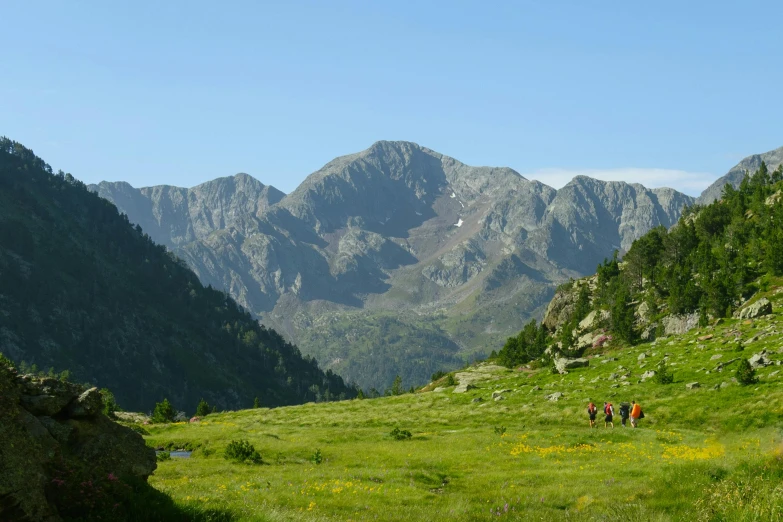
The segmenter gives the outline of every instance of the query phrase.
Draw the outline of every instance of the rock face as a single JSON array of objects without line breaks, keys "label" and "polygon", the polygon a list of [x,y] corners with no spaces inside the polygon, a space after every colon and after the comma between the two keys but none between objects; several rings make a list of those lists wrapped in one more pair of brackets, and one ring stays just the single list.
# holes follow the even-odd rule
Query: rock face
[{"label": "rock face", "polygon": [[717,180],[704,191],[697,200],[697,204],[707,205],[720,198],[725,184],[738,188],[747,170],[752,174],[759,168],[762,162],[765,162],[770,172],[777,168],[783,161],[783,147],[771,151],[766,153],[753,155],[745,158],[735,166],[725,175]]},{"label": "rock face", "polygon": [[743,308],[736,313],[735,316],[742,319],[750,319],[771,314],[772,312],[772,303],[766,298],[762,298]]},{"label": "rock face", "polygon": [[683,334],[692,329],[698,326],[699,317],[698,313],[691,313],[693,314],[677,315],[670,315],[663,318],[664,331],[666,336]]},{"label": "rock face", "polygon": [[570,359],[566,358],[558,358],[555,362],[555,368],[561,373],[571,369],[589,366],[589,360],[585,358]]},{"label": "rock face", "polygon": [[[640,185],[596,180],[581,175],[559,190],[525,178],[510,168],[473,167],[410,142],[377,142],[365,151],[337,158],[307,178],[294,192],[285,196],[246,176],[224,178],[190,189],[171,187],[133,188],[126,184],[102,183],[91,188],[114,203],[157,241],[173,249],[199,276],[203,283],[228,291],[244,307],[299,346],[322,365],[365,387],[387,387],[398,372],[411,384],[425,383],[432,371],[457,367],[463,354],[500,345],[532,318],[541,316],[559,282],[593,273],[596,266],[616,248],[628,249],[634,240],[657,225],[672,226],[693,198],[669,189],[647,189]],[[398,322],[392,335],[381,336],[365,326],[391,314]],[[410,353],[411,346],[440,346],[444,349]],[[458,315],[463,328],[449,328],[450,320]],[[398,355],[405,352],[416,364],[408,364]],[[474,303],[468,309],[459,305],[468,298]],[[381,354],[377,346],[389,347]]]},{"label": "rock face", "polygon": [[100,413],[102,405],[100,395],[95,388],[85,390],[79,386],[53,379],[20,375],[0,362],[0,474],[0,520],[59,521],[61,513],[69,511],[64,492],[83,481],[92,480],[91,485],[107,490],[104,485],[123,477],[133,477],[144,480],[156,469],[155,451],[147,447],[139,434],[112,421]]}]

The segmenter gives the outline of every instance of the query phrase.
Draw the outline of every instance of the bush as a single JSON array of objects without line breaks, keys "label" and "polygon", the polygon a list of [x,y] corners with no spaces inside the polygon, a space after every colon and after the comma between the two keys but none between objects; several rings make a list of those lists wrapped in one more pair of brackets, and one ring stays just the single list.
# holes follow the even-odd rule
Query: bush
[{"label": "bush", "polygon": [[502,437],[506,432],[506,427],[504,426],[497,426],[495,427],[494,428],[494,433]]},{"label": "bush", "polygon": [[171,460],[170,452],[166,451],[161,451],[156,453],[156,457],[157,461],[166,461]]},{"label": "bush", "polygon": [[115,412],[122,411],[118,405],[112,392],[108,388],[104,388],[99,391],[103,401],[103,414],[110,418],[116,418]]},{"label": "bush", "polygon": [[446,371],[439,370],[432,374],[431,378],[431,382],[434,382],[440,379],[446,375]]},{"label": "bush", "polygon": [[750,385],[758,383],[758,377],[756,376],[756,372],[751,366],[747,359],[742,359],[739,361],[739,365],[736,371],[735,376],[739,384],[744,385]]},{"label": "bush", "polygon": [[241,463],[262,464],[262,458],[258,451],[245,439],[237,441],[231,441],[224,451],[224,459]]},{"label": "bush", "polygon": [[402,430],[398,427],[395,427],[389,434],[396,440],[409,440],[412,436],[411,432],[407,430]]},{"label": "bush", "polygon": [[456,386],[457,382],[453,374],[448,374],[445,382],[446,386]]},{"label": "bush", "polygon": [[154,423],[165,423],[172,422],[177,414],[173,406],[166,397],[162,402],[156,404],[155,408],[151,417],[151,421]]}]

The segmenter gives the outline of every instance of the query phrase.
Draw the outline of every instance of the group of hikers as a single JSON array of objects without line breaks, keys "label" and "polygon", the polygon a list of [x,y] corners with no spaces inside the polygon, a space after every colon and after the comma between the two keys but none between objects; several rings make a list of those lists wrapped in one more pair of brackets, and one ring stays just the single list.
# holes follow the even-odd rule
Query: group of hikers
[{"label": "group of hikers", "polygon": [[[627,422],[630,418],[630,423],[633,428],[637,428],[639,420],[645,417],[640,405],[634,401],[630,404],[626,402],[620,403],[619,413],[621,417],[622,426],[627,428]],[[614,428],[613,420],[614,416],[614,406],[609,402],[604,402],[605,428],[610,426]],[[597,408],[593,402],[589,402],[588,407],[589,423],[591,428],[594,428],[596,424]]]}]

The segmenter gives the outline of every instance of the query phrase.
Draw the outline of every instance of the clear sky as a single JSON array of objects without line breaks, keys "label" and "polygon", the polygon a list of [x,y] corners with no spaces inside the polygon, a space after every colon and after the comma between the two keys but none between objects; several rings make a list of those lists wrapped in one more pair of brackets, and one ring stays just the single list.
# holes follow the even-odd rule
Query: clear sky
[{"label": "clear sky", "polygon": [[522,1],[354,1],[140,2],[32,0],[3,3],[0,37],[0,133],[25,144],[51,164],[87,182],[122,179],[136,186],[166,183],[187,186],[242,171],[287,192],[333,157],[363,150],[379,139],[413,141],[473,165],[505,166],[558,187],[576,173],[670,186],[695,194],[745,156],[783,146],[783,28],[783,2],[663,1],[650,2]]}]

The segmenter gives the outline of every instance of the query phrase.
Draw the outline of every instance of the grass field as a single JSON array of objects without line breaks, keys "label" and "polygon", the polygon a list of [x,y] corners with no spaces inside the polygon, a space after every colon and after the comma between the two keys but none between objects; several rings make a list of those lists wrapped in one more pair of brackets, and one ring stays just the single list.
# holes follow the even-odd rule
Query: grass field
[{"label": "grass field", "polygon": [[[377,399],[211,414],[200,423],[151,426],[149,445],[195,448],[192,458],[161,462],[150,483],[190,508],[203,506],[204,519],[253,520],[577,520],[783,520],[783,463],[780,452],[783,421],[783,370],[779,365],[759,370],[759,384],[743,387],[732,381],[736,363],[717,373],[714,366],[740,356],[746,358],[766,348],[772,361],[783,360],[783,323],[776,300],[776,315],[745,322],[734,320],[655,343],[611,350],[590,359],[590,365],[559,376],[547,370],[519,372],[496,367],[482,368],[487,378],[464,394],[453,393],[454,388]],[[588,399],[598,403],[638,400],[647,415],[638,428],[604,428],[599,414],[599,428],[589,429],[586,411]],[[263,456],[263,465],[229,463],[222,456],[226,444],[237,439],[248,439]],[[666,385],[638,381],[643,372],[653,368],[667,354],[676,382]],[[396,427],[412,432],[410,440],[395,440],[389,433]],[[554,403],[544,397],[559,391],[564,396]],[[700,388],[686,391],[685,383],[700,382]],[[740,352],[737,338],[750,342]],[[499,402],[491,397],[496,390],[503,390]],[[322,458],[320,465],[312,459],[318,450]]]}]

